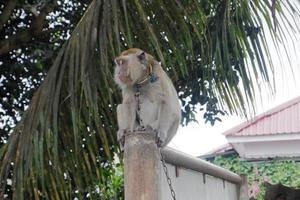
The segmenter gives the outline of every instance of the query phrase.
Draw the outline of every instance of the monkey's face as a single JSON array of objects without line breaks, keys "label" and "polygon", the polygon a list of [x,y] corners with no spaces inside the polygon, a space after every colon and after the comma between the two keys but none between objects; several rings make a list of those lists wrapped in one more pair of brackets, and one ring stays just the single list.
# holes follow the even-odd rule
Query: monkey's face
[{"label": "monkey's face", "polygon": [[116,63],[115,72],[115,80],[117,84],[122,87],[127,86],[132,86],[142,78],[146,75],[147,71],[148,59],[148,55],[143,51],[139,49],[133,48],[125,51],[121,53],[121,55],[116,58],[115,59],[115,65]]}]

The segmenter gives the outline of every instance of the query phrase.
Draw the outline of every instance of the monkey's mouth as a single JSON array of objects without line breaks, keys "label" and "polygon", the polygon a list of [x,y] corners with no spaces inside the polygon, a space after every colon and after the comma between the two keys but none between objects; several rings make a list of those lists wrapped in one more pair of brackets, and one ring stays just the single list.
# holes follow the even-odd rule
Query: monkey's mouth
[{"label": "monkey's mouth", "polygon": [[117,74],[118,77],[121,82],[125,84],[130,84],[132,81],[130,76],[129,69],[125,69],[119,66],[116,66],[120,69],[119,70]]}]

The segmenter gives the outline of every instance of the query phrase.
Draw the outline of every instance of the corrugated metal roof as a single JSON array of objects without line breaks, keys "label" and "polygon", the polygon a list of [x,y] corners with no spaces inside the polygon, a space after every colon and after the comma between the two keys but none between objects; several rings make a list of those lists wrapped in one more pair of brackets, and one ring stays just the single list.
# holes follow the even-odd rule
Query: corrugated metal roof
[{"label": "corrugated metal roof", "polygon": [[300,133],[300,97],[298,97],[272,109],[262,114],[227,131],[223,133],[223,135],[230,136],[245,136],[264,135],[283,134],[296,133]]},{"label": "corrugated metal roof", "polygon": [[223,145],[222,145],[210,151],[205,153],[204,155],[216,154],[220,154],[232,149],[233,149],[232,145],[228,143]]}]

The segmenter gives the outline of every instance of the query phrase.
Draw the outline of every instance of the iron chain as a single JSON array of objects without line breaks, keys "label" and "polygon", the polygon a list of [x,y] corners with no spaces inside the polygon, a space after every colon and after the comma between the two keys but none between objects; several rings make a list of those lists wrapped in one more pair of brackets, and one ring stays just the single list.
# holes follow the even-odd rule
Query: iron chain
[{"label": "iron chain", "polygon": [[139,125],[142,127],[144,127],[143,122],[141,118],[141,112],[140,97],[140,92],[138,87],[137,89],[137,93],[136,91],[135,96],[137,104],[137,108],[136,112],[137,116],[136,115]]},{"label": "iron chain", "polygon": [[168,170],[164,157],[162,153],[162,148],[159,148],[160,158],[163,168],[165,175],[167,179],[167,181],[171,194],[173,200],[176,200],[176,197],[175,192],[173,188],[171,179],[169,175]]}]

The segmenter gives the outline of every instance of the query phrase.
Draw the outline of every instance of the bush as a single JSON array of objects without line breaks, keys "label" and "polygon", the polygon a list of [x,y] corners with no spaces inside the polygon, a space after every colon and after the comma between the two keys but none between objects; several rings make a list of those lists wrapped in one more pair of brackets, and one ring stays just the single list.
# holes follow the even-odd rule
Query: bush
[{"label": "bush", "polygon": [[237,156],[225,157],[220,156],[216,157],[213,163],[229,170],[238,174],[244,174],[248,176],[249,195],[251,199],[263,200],[264,194],[264,188],[263,183],[266,181],[275,184],[280,183],[287,186],[292,187],[300,187],[300,165],[293,160],[271,161],[256,162],[256,163],[243,160]]}]

